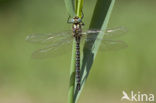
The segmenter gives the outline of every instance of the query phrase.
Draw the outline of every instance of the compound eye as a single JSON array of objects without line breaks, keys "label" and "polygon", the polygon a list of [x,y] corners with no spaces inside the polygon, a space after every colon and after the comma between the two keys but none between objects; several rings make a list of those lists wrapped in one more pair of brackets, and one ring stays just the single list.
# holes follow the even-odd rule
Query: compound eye
[{"label": "compound eye", "polygon": [[81,22],[81,19],[79,17],[78,22]]},{"label": "compound eye", "polygon": [[71,19],[72,24],[75,20],[73,19]]}]

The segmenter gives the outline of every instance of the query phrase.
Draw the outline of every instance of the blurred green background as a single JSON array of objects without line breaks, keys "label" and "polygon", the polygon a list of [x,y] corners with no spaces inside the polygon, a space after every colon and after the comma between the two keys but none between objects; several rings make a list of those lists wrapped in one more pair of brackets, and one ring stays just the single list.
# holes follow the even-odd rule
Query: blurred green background
[{"label": "blurred green background", "polygon": [[[66,22],[68,15],[65,7],[64,0],[0,0],[0,103],[67,103],[67,97],[69,77],[71,50],[70,50],[63,55],[45,59],[32,59],[31,56],[32,52],[40,47],[39,45],[32,44],[25,41],[26,35],[33,33],[41,33],[58,32],[71,29],[71,25],[68,25]],[[118,39],[125,41],[128,45],[128,48],[116,51],[99,52],[97,56],[84,89],[80,98],[79,103],[103,103],[107,102],[112,103],[121,103],[122,91],[139,91],[143,93],[156,93],[156,54],[156,35],[155,37],[156,29],[156,0],[116,0],[116,2],[109,25],[109,27],[113,27],[124,26],[128,31],[125,36]],[[85,0],[84,10],[85,18],[84,17],[85,27],[87,28],[91,19],[96,0]]]}]

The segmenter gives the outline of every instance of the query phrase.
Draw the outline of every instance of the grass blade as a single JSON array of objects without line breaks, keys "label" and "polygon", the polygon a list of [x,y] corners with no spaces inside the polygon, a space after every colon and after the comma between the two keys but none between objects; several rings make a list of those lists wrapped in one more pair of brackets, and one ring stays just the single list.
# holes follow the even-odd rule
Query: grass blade
[{"label": "grass blade", "polygon": [[[76,87],[75,86],[75,70],[76,72],[75,64],[76,56],[75,52],[76,54],[76,50],[75,46],[76,48],[76,43],[75,39],[73,40],[72,53],[71,65],[70,74],[70,81],[68,93],[68,103],[74,103],[74,92]],[[83,4],[83,0],[75,0],[75,4],[74,6],[74,1],[72,0],[65,0],[67,9],[69,13],[71,16],[75,16],[76,13],[76,16],[81,17]],[[73,10],[68,10],[68,9],[72,9]],[[75,5],[75,9],[74,7]]]},{"label": "grass blade", "polygon": [[[75,39],[73,40],[72,53],[71,66],[70,73],[70,77],[68,95],[68,103],[74,103],[74,98],[75,84],[75,73],[76,69],[75,67],[76,53],[75,55],[76,51],[76,44]],[[76,1],[72,0],[65,0],[66,7],[68,12],[71,17],[72,15],[72,17],[76,15],[77,16],[81,17],[81,13],[83,5],[83,0],[74,0]]]},{"label": "grass blade", "polygon": [[70,16],[75,16],[75,0],[65,0],[65,3],[67,11]]},{"label": "grass blade", "polygon": [[82,0],[76,0],[76,15],[81,18],[82,14],[82,10],[84,1]]},{"label": "grass blade", "polygon": [[[74,102],[73,98],[74,98],[75,82],[75,57],[76,59],[75,50],[76,52],[75,46],[75,42],[73,39],[72,53],[71,63],[70,76],[69,86],[68,93],[68,103],[73,103]],[[76,15],[75,10],[76,12],[75,8],[75,4],[74,0],[65,0],[65,3],[68,14],[73,17],[74,16]]]},{"label": "grass blade", "polygon": [[[107,25],[109,21],[110,16],[115,2],[115,0],[97,0],[96,6],[94,12],[91,22],[89,29],[93,29],[91,28],[97,29],[101,29],[102,31],[106,31]],[[89,42],[86,42],[84,46],[83,54],[83,58],[81,68],[81,79],[82,77],[81,82],[81,89],[80,91],[76,91],[74,97],[74,103],[76,103],[79,97],[83,87],[89,74],[89,72],[93,63],[97,53],[100,45],[101,43],[101,41],[99,40],[95,40],[94,42],[93,40],[93,45],[89,47],[91,48],[94,47],[90,52],[88,49],[84,49],[89,45]],[[96,38],[100,38],[102,39],[104,35],[103,33],[99,33],[98,37]]]}]

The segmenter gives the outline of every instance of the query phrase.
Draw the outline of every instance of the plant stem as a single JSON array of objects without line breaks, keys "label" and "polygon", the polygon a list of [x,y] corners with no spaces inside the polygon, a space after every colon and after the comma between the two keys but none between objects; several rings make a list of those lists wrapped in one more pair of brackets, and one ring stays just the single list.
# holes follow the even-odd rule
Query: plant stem
[{"label": "plant stem", "polygon": [[76,15],[79,17],[83,16],[82,15],[83,2],[83,0],[77,0],[76,5],[77,5],[76,8],[77,6],[76,11]]},{"label": "plant stem", "polygon": [[[74,103],[76,103],[78,101],[80,94],[87,79],[93,63],[94,63],[95,58],[98,51],[100,45],[102,41],[101,40],[103,39],[104,33],[102,33],[102,32],[98,34],[96,38],[101,38],[99,39],[95,39],[95,41],[91,41],[87,42],[86,40],[83,51],[83,55],[81,69],[81,90],[79,91],[77,91],[73,94],[75,95],[74,98]],[[100,30],[105,32],[109,21],[110,17],[115,1],[116,0],[97,0],[96,7],[95,7],[93,16],[90,24],[89,29],[95,29]],[[91,44],[93,45],[90,45]],[[88,49],[89,48],[91,49]]]},{"label": "plant stem", "polygon": [[75,16],[75,7],[74,0],[64,0],[65,2],[66,9],[69,15],[71,16]]},{"label": "plant stem", "polygon": [[[76,54],[76,50],[75,46],[76,48],[76,43],[75,39],[73,40],[72,53],[71,65],[70,74],[70,81],[68,95],[68,103],[74,103],[74,98],[75,84],[75,75],[76,69],[75,64],[76,56],[75,52]],[[81,10],[82,11],[83,0],[75,0],[75,8],[76,16],[81,17],[81,12],[82,14]]]},{"label": "plant stem", "polygon": [[75,53],[76,51],[75,46],[76,48],[75,43],[76,45],[75,40],[73,40],[72,53],[71,63],[70,76],[70,81],[68,95],[68,103],[73,103],[74,101],[73,96],[74,98],[75,84],[75,69],[76,71],[75,66],[75,62],[76,54]]}]

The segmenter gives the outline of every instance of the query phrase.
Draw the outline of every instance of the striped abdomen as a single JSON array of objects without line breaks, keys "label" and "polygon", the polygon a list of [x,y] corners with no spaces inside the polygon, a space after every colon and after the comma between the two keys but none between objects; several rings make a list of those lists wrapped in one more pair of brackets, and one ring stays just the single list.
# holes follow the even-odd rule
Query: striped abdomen
[{"label": "striped abdomen", "polygon": [[77,85],[77,89],[80,90],[81,85],[80,84],[81,80],[80,73],[80,37],[75,37],[76,41],[76,66],[75,64],[76,68],[76,79]]}]

